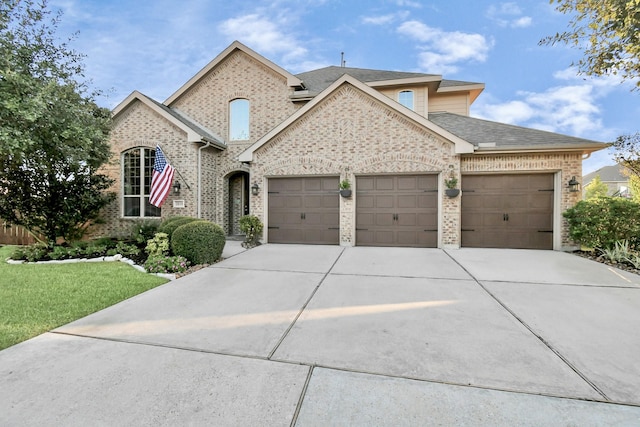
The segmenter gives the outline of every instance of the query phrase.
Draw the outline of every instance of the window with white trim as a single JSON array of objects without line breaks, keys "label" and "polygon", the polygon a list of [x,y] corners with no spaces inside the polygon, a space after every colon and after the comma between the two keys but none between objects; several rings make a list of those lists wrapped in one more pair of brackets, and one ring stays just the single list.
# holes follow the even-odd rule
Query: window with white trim
[{"label": "window with white trim", "polygon": [[248,99],[234,99],[229,104],[229,139],[232,141],[245,140],[249,140],[249,110],[250,104]]},{"label": "window with white trim", "polygon": [[414,92],[411,90],[405,90],[398,93],[398,102],[408,108],[414,110]]},{"label": "window with white trim", "polygon": [[149,201],[149,195],[155,158],[155,150],[150,148],[134,148],[123,153],[122,158],[122,189],[123,199],[122,204],[124,217],[161,217],[161,209],[150,204]]}]

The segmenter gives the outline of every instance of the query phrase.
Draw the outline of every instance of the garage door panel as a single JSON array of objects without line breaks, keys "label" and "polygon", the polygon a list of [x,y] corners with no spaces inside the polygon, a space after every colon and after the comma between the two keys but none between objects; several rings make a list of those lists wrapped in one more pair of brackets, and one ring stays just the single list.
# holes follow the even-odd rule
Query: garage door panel
[{"label": "garage door panel", "polygon": [[357,223],[359,227],[363,227],[364,228],[375,225],[375,214],[373,213],[358,213],[356,217],[356,223]]},{"label": "garage door panel", "polygon": [[398,176],[369,176],[356,178],[356,245],[383,246],[437,247],[438,211],[438,181],[436,175],[400,175]]},{"label": "garage door panel", "polygon": [[[371,195],[362,195],[358,194],[357,200],[358,208],[366,209],[370,209],[374,207],[375,205],[375,197]],[[359,194],[359,189],[358,192]]]},{"label": "garage door panel", "polygon": [[372,225],[385,227],[386,226],[392,226],[394,223],[394,219],[393,214],[389,213],[378,213],[376,214],[375,215],[375,221]]},{"label": "garage door panel", "polygon": [[399,176],[397,179],[397,191],[414,191],[418,189],[418,182],[417,177],[413,176]]},{"label": "garage door panel", "polygon": [[374,190],[379,191],[389,190],[388,191],[394,190],[395,183],[394,182],[394,177],[380,176],[376,177],[375,181]]},{"label": "garage door panel", "polygon": [[389,209],[393,208],[395,204],[395,196],[391,195],[380,195],[375,198],[375,208]]},{"label": "garage door panel", "polygon": [[411,208],[417,208],[418,206],[418,195],[398,195],[397,200],[397,206],[402,209]]},{"label": "garage door panel", "polygon": [[544,210],[548,211],[553,209],[553,197],[549,197],[549,195],[545,192],[539,192],[536,194],[532,194],[529,199],[529,203],[528,206],[533,209]]},{"label": "garage door panel", "polygon": [[279,243],[339,244],[339,196],[337,192],[339,177],[298,177],[296,178],[273,178],[268,180],[268,242]]},{"label": "garage door panel", "polygon": [[[465,175],[462,179],[462,246],[476,247],[553,249],[553,219],[554,197],[553,187],[554,179],[553,174],[510,174],[506,175]],[[474,191],[465,192],[465,187]]]},{"label": "garage door panel", "polygon": [[437,190],[438,184],[437,179],[437,175],[421,175],[417,177],[417,181],[418,185],[417,189],[427,191]]},{"label": "garage door panel", "polygon": [[414,227],[418,225],[417,214],[411,213],[405,213],[401,214],[398,214],[397,220],[396,220],[399,226],[414,226]]},{"label": "garage door panel", "polygon": [[357,181],[357,192],[359,193],[363,193],[371,191],[375,189],[374,187],[375,185],[375,181],[374,177],[358,177],[356,181]]}]

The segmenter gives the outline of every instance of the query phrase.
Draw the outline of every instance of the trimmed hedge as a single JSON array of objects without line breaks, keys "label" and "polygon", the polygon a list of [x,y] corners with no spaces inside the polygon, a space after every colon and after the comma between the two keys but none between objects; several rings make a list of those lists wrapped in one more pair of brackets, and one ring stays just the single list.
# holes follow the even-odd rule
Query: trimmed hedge
[{"label": "trimmed hedge", "polygon": [[637,248],[640,242],[640,204],[627,199],[616,197],[606,197],[580,201],[573,207],[562,213],[569,223],[569,234],[572,240],[585,246],[602,250],[614,248],[617,242],[628,241],[633,248]]},{"label": "trimmed hedge", "polygon": [[174,255],[183,256],[194,265],[201,264],[210,264],[216,261],[220,258],[226,242],[224,231],[220,226],[209,221],[203,220],[199,220],[184,224],[175,229],[171,238],[171,248]]},{"label": "trimmed hedge", "polygon": [[171,219],[165,222],[158,230],[158,232],[166,233],[171,241],[171,239],[173,234],[176,229],[181,226],[191,222],[197,221],[201,221],[201,219],[190,217],[173,217],[176,219]]}]

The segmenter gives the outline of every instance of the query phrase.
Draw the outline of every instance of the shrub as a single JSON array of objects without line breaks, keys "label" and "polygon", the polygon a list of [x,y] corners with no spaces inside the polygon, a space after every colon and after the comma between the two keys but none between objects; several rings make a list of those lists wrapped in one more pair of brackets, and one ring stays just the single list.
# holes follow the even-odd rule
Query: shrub
[{"label": "shrub", "polygon": [[136,256],[140,254],[140,250],[137,246],[132,244],[128,244],[124,242],[118,242],[115,249],[116,253],[120,254],[125,257],[127,257]]},{"label": "shrub", "polygon": [[226,242],[224,232],[220,226],[209,221],[199,220],[182,225],[175,230],[171,239],[171,247],[174,254],[183,256],[189,260],[193,265],[202,264],[209,264],[219,260]]},{"label": "shrub", "polygon": [[159,231],[167,234],[170,241],[172,238],[173,232],[179,227],[188,223],[196,221],[202,221],[198,219],[190,217],[183,217],[176,219],[165,224],[159,229]]},{"label": "shrub", "polygon": [[173,216],[168,218],[163,221],[162,222],[157,231],[158,232],[165,232],[164,228],[168,225],[175,221],[184,219],[188,218],[192,218],[193,217],[183,216]]},{"label": "shrub", "polygon": [[263,229],[263,224],[257,216],[251,215],[244,215],[239,220],[239,226],[241,231],[245,233],[245,240],[242,245],[243,247],[250,248],[259,245],[259,241],[258,240]]},{"label": "shrub", "polygon": [[145,220],[141,220],[135,221],[131,228],[131,235],[133,240],[140,244],[144,244],[150,239],[152,239],[155,234],[158,230],[160,225],[160,220],[151,220],[147,219]]},{"label": "shrub", "polygon": [[147,241],[147,245],[145,250],[150,256],[166,256],[169,252],[169,239],[167,233],[156,233],[153,238]]},{"label": "shrub", "polygon": [[150,255],[143,267],[150,273],[182,273],[186,271],[190,264],[188,260],[181,256],[175,256],[169,257],[162,255]]},{"label": "shrub", "polygon": [[627,240],[632,248],[637,248],[640,241],[640,204],[623,198],[611,198],[607,197],[580,201],[573,207],[562,213],[569,223],[569,236],[576,242],[589,247],[603,250],[614,248],[617,241]]},{"label": "shrub", "polygon": [[12,259],[19,260],[25,260],[29,262],[34,262],[42,260],[47,259],[48,255],[49,249],[46,245],[42,244],[34,244],[27,246],[22,246],[15,249],[12,255]]}]

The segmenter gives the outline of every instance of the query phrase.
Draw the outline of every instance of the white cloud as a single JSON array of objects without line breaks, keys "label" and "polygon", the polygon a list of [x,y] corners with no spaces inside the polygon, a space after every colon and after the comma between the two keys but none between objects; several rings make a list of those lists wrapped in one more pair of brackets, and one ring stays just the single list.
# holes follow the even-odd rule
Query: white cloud
[{"label": "white cloud", "polygon": [[[501,102],[486,102],[479,101],[473,108],[473,115],[490,120],[523,126],[597,140],[609,140],[614,136],[615,131],[604,127],[602,120],[602,111],[598,101],[607,94],[609,89],[586,83],[576,84],[570,84],[552,87],[542,92],[520,91],[515,94],[518,99]],[[556,79],[566,78],[566,71],[556,73]]]},{"label": "white cloud", "polygon": [[410,0],[396,0],[396,3],[398,6],[405,7],[421,8],[422,6],[421,2]]},{"label": "white cloud", "polygon": [[414,20],[404,22],[398,29],[399,33],[414,39],[424,44],[418,47],[423,51],[419,54],[420,67],[428,73],[455,73],[459,68],[458,64],[471,61],[484,62],[492,45],[483,35],[459,32],[447,32],[437,28],[430,27],[419,21]]},{"label": "white cloud", "polygon": [[409,12],[405,11],[400,11],[400,12],[383,15],[375,16],[371,16],[363,17],[361,21],[365,24],[378,25],[384,25],[389,24],[395,21],[405,19],[409,16]]},{"label": "white cloud", "polygon": [[486,15],[500,26],[504,27],[519,28],[524,28],[529,27],[532,23],[532,18],[528,16],[523,16],[523,13],[519,6],[515,3],[507,2],[509,3],[502,3],[498,5],[491,5],[488,9]]},{"label": "white cloud", "polygon": [[304,56],[308,51],[296,40],[292,36],[281,31],[284,23],[275,21],[258,14],[250,14],[242,16],[228,19],[220,24],[219,31],[229,38],[236,39],[249,46],[253,49],[264,54],[283,54],[284,61],[292,60]]}]

